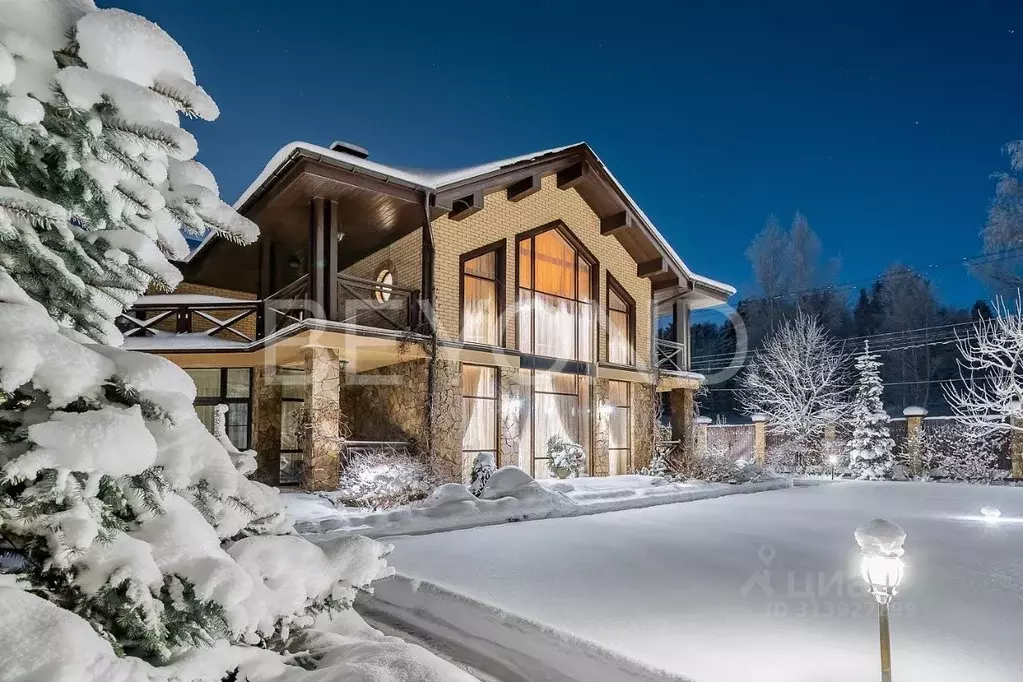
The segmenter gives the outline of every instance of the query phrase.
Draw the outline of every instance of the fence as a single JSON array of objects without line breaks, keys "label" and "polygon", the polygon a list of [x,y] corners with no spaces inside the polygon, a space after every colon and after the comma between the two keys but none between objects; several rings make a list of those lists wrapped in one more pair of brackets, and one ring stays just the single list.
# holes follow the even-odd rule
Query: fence
[{"label": "fence", "polygon": [[[1013,438],[1008,431],[978,432],[976,428],[953,417],[927,417],[917,412],[907,417],[890,419],[889,433],[895,444],[893,451],[898,461],[905,464],[915,473],[960,480],[977,480],[989,476],[996,470],[1011,471],[1010,478],[1020,478],[1022,460],[1013,468]],[[847,444],[853,434],[847,421],[829,425],[812,441],[797,444],[782,434],[772,432],[766,420],[759,423],[726,425],[698,424],[697,443],[705,452],[732,459],[753,459],[769,464],[775,471],[792,473],[830,470],[836,463],[840,468],[847,454]],[[758,437],[764,445],[758,447]]]},{"label": "fence", "polygon": [[742,459],[753,459],[755,455],[755,424],[737,424],[735,425],[706,425],[707,431],[706,446],[707,452],[726,457],[733,460]]}]

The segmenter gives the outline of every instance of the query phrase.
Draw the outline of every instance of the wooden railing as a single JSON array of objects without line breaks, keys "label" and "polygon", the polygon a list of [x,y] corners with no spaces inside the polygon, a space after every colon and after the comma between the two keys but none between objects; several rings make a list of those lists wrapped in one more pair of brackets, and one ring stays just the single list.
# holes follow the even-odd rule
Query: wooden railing
[{"label": "wooden railing", "polygon": [[310,301],[309,275],[303,276],[263,300],[203,302],[187,301],[142,301],[118,317],[117,324],[125,337],[150,337],[159,335],[202,334],[215,338],[249,343],[308,319],[321,319],[393,331],[414,331],[419,325],[420,312],[419,291],[340,274],[336,278],[336,314],[325,310]]},{"label": "wooden railing", "polygon": [[162,333],[167,335],[189,333],[203,334],[210,337],[249,343],[258,338],[260,329],[259,317],[262,306],[260,301],[229,301],[206,303],[146,302],[138,304],[117,318],[117,326],[125,337],[151,337]]},{"label": "wooden railing", "polygon": [[262,311],[262,318],[260,326],[262,335],[272,334],[290,325],[316,316],[309,304],[309,277],[307,273],[296,280],[265,299]]},{"label": "wooden railing", "polygon": [[689,371],[685,345],[677,342],[658,338],[655,343],[657,365],[662,371],[675,372],[685,372]]},{"label": "wooden railing", "polygon": [[338,314],[337,321],[364,326],[402,331],[415,329],[418,324],[419,308],[419,291],[347,275],[339,274],[336,281]]}]

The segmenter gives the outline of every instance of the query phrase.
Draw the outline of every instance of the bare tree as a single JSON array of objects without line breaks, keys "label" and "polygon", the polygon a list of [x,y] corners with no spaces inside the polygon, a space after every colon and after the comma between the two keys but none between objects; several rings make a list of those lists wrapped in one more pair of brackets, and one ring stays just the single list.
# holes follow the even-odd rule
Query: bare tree
[{"label": "bare tree", "polygon": [[746,414],[765,414],[768,419],[768,432],[784,439],[792,464],[801,467],[819,463],[821,444],[826,425],[840,420],[848,411],[848,397],[851,391],[849,359],[816,318],[801,314],[780,327],[754,355],[748,370],[741,380],[740,401]]},{"label": "bare tree", "polygon": [[[979,319],[967,335],[957,335],[960,355],[959,368],[960,380],[944,385],[946,397],[955,414],[965,423],[975,428],[978,432],[1005,431],[1023,432],[1023,324],[1021,295],[1018,289],[1012,310],[1000,297],[994,302],[994,316]],[[1012,478],[1023,478],[1023,454],[1013,447],[1012,458]]]}]

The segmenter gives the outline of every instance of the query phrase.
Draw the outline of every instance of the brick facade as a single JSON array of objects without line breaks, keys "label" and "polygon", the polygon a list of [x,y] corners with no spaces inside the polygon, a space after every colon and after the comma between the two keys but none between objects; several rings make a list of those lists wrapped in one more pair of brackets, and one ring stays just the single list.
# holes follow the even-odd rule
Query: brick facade
[{"label": "brick facade", "polygon": [[[636,303],[636,359],[639,367],[649,368],[651,353],[651,286],[649,280],[637,276],[637,264],[615,237],[600,235],[600,219],[575,189],[559,190],[555,175],[543,177],[541,190],[516,202],[508,201],[504,189],[486,195],[483,210],[456,222],[444,215],[433,222],[436,247],[435,272],[436,301],[439,333],[442,339],[459,340],[459,319],[460,255],[505,239],[506,310],[515,311],[516,234],[561,220],[599,261],[598,361],[607,361],[606,335],[606,275],[609,271]],[[516,345],[515,315],[505,314],[508,348]]]}]

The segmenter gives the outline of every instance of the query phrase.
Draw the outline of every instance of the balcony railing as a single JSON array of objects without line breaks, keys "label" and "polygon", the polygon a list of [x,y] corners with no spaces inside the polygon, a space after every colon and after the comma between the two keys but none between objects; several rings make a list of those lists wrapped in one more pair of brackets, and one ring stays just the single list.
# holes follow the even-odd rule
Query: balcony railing
[{"label": "balcony railing", "polygon": [[202,296],[176,295],[148,297],[118,317],[117,323],[125,337],[141,338],[158,337],[173,338],[203,344],[202,336],[222,342],[250,343],[308,319],[318,319],[392,331],[414,331],[419,325],[420,310],[419,291],[399,286],[338,274],[336,280],[336,312],[324,310],[322,305],[314,304],[310,297],[309,275],[305,275],[263,300],[244,301]]},{"label": "balcony railing", "polygon": [[252,343],[259,335],[259,315],[263,303],[259,301],[230,301],[216,302],[169,301],[139,303],[117,318],[117,325],[125,337],[137,338],[186,334],[200,334],[212,338],[243,343]]},{"label": "balcony railing", "polygon": [[688,359],[686,353],[686,349],[684,344],[665,339],[657,338],[655,346],[656,350],[657,366],[661,371],[674,372],[680,373],[689,371]]},{"label": "balcony railing", "polygon": [[419,291],[347,275],[338,274],[337,281],[338,321],[357,325],[395,330],[412,330],[417,326],[419,305]]}]

